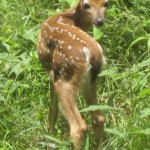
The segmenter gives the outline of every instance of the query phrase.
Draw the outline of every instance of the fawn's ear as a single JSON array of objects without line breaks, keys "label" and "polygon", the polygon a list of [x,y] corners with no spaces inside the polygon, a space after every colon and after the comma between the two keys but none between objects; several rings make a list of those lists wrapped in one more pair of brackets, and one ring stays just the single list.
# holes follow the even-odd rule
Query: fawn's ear
[{"label": "fawn's ear", "polygon": [[88,5],[90,2],[90,0],[83,0],[83,4],[87,3]]},{"label": "fawn's ear", "polygon": [[90,0],[83,0],[83,1],[82,5],[84,9],[89,9],[90,7]]},{"label": "fawn's ear", "polygon": [[82,0],[84,5],[84,3],[90,3],[90,0]]},{"label": "fawn's ear", "polygon": [[90,0],[80,0],[80,4],[79,2],[77,6],[76,5],[76,9],[77,11],[79,7],[80,8],[89,9],[90,7]]}]

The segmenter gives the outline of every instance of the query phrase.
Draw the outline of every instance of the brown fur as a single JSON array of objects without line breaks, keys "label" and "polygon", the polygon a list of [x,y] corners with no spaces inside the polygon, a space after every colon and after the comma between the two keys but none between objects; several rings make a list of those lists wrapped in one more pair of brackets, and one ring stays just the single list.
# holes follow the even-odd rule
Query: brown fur
[{"label": "brown fur", "polygon": [[[49,106],[49,110],[50,132],[54,134],[54,128],[57,118],[58,113],[57,102],[58,102],[57,97],[58,98],[63,112],[65,117],[69,124],[70,130],[70,135],[73,141],[74,149],[80,149],[81,144],[84,133],[87,129],[85,122],[80,114],[76,105],[76,98],[78,89],[82,87],[83,89],[83,93],[87,101],[87,105],[94,105],[98,104],[96,96],[96,79],[99,72],[102,66],[105,62],[101,46],[89,35],[85,31],[90,28],[93,23],[101,17],[103,19],[106,8],[104,6],[107,0],[80,0],[77,6],[61,14],[53,16],[47,19],[42,25],[38,43],[38,55],[40,60],[43,65],[47,70],[53,79],[53,83],[51,85],[51,102]],[[97,144],[99,144],[103,130],[104,118],[99,110],[91,113],[93,120],[93,128]],[[85,9],[83,5],[87,2],[89,6],[90,4],[90,9]]]}]

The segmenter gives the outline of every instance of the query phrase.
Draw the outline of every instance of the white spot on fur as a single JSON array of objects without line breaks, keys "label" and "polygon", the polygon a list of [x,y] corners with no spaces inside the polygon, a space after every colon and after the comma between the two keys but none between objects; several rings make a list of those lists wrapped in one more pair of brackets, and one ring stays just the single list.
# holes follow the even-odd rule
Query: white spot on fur
[{"label": "white spot on fur", "polygon": [[62,68],[62,72],[64,72],[64,70],[66,69]]},{"label": "white spot on fur", "polygon": [[65,54],[63,54],[63,58],[65,58]]},{"label": "white spot on fur", "polygon": [[60,75],[62,75],[62,71],[60,69],[59,71]]},{"label": "white spot on fur", "polygon": [[68,66],[66,62],[65,65],[66,68]]},{"label": "white spot on fur", "polygon": [[72,50],[72,46],[68,46],[69,51],[71,48]]},{"label": "white spot on fur", "polygon": [[89,71],[91,67],[90,60],[90,52],[88,48],[86,47],[83,48],[83,52],[85,55],[86,61],[88,65],[88,69]]},{"label": "white spot on fur", "polygon": [[71,61],[74,65],[74,61],[75,62],[73,58]]},{"label": "white spot on fur", "polygon": [[60,41],[60,44],[66,43],[64,41]]},{"label": "white spot on fur", "polygon": [[77,57],[74,58],[78,61],[80,59]]},{"label": "white spot on fur", "polygon": [[56,51],[54,51],[54,56],[56,53]]},{"label": "white spot on fur", "polygon": [[60,83],[61,81],[59,78],[58,82]]},{"label": "white spot on fur", "polygon": [[76,35],[72,35],[74,36],[71,38],[76,39]]},{"label": "white spot on fur", "polygon": [[71,56],[68,58],[73,59],[73,57]]},{"label": "white spot on fur", "polygon": [[44,50],[44,45],[45,44],[41,43],[41,46]]}]

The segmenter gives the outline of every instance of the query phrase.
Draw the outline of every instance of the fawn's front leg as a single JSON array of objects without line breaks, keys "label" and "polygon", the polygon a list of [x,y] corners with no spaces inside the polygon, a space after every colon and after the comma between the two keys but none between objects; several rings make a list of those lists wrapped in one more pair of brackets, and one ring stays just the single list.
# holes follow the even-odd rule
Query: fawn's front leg
[{"label": "fawn's front leg", "polygon": [[54,134],[55,130],[55,125],[57,120],[58,114],[58,99],[54,89],[54,86],[52,81],[50,81],[50,99],[51,97],[49,104],[49,117],[48,115],[49,119],[49,126],[50,124],[49,132],[52,134]]}]

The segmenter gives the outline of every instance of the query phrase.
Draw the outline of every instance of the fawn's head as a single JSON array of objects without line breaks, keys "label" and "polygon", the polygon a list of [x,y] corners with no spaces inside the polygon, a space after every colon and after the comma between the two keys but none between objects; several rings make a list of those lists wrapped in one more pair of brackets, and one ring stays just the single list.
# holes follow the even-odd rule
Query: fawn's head
[{"label": "fawn's head", "polygon": [[81,5],[82,9],[86,15],[87,19],[92,23],[90,24],[94,24],[97,27],[99,27],[104,24],[104,19],[105,13],[107,9],[108,5],[108,0],[81,0],[80,3],[81,1]]}]

